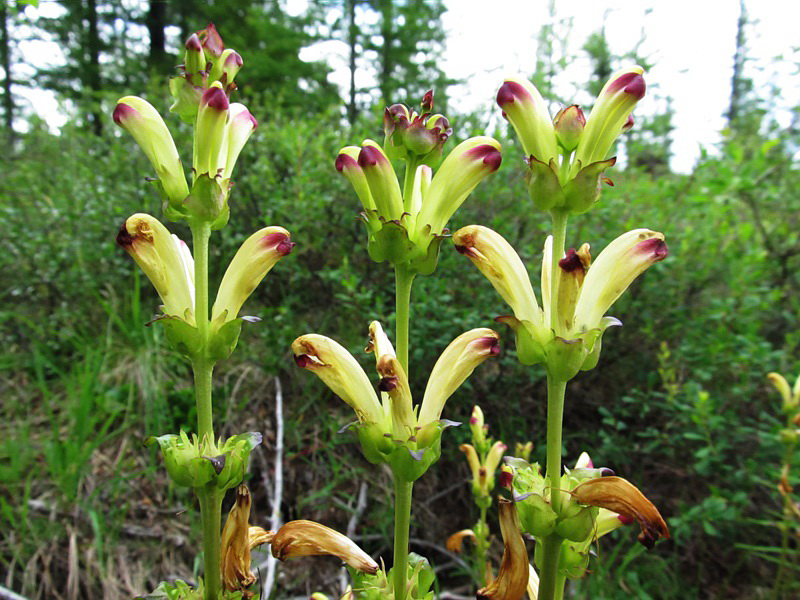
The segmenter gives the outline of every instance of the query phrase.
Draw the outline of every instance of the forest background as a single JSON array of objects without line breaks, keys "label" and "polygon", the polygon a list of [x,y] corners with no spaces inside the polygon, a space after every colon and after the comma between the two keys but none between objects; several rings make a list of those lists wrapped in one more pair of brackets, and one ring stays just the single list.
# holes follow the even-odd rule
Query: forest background
[{"label": "forest background", "polygon": [[[167,79],[179,61],[179,42],[211,20],[245,60],[238,94],[261,124],[238,162],[230,226],[221,232],[211,263],[213,282],[243,237],[262,224],[286,226],[298,246],[248,301],[245,312],[264,319],[244,331],[237,354],[220,366],[216,395],[222,434],[252,430],[265,433],[251,466],[255,524],[264,524],[272,511],[278,419],[284,427],[282,518],[310,518],[342,530],[357,522],[357,539],[371,554],[389,556],[391,524],[390,475],[370,468],[349,436],[336,433],[349,419],[347,406],[294,367],[288,345],[298,335],[315,330],[337,339],[355,353],[363,346],[368,320],[392,321],[393,281],[367,257],[355,196],[332,167],[339,147],[381,136],[382,106],[400,101],[414,106],[429,87],[436,90],[436,109],[450,117],[456,140],[487,132],[503,142],[505,161],[460,210],[452,227],[480,222],[503,233],[530,264],[538,263],[547,223],[529,205],[520,166],[522,151],[494,110],[464,114],[447,92],[456,82],[441,67],[447,34],[441,23],[447,7],[442,1],[343,0],[310,3],[300,15],[276,1],[62,1],[59,17],[33,17],[23,1],[0,3],[4,174],[0,188],[0,586],[32,598],[130,598],[164,579],[197,577],[193,546],[199,529],[191,495],[168,484],[156,452],[140,446],[145,437],[190,428],[196,417],[188,365],[168,349],[158,328],[145,326],[157,309],[158,297],[113,240],[121,221],[136,210],[159,214],[159,200],[144,178],[150,168],[143,154],[114,127],[109,114],[120,95],[141,94],[165,112]],[[754,86],[747,41],[758,30],[742,3],[730,62],[730,98],[718,144],[705,148],[689,172],[672,172],[672,102],[655,81],[645,100],[660,108],[640,116],[618,150],[628,159],[569,245],[590,241],[598,249],[627,229],[644,225],[665,232],[671,256],[632,287],[615,308],[626,326],[608,334],[600,368],[576,379],[565,414],[565,458],[573,461],[582,450],[642,487],[668,520],[674,539],[646,553],[626,528],[603,539],[591,576],[574,587],[581,598],[768,598],[781,567],[797,582],[800,565],[797,531],[785,518],[777,488],[784,454],[780,402],[765,380],[767,371],[799,374],[800,177],[796,107],[787,123],[773,110],[782,85]],[[477,271],[445,245],[436,277],[418,279],[410,362],[413,373],[427,371],[448,340],[465,329],[487,325],[506,310]],[[462,565],[443,548],[446,537],[474,522],[468,468],[457,448],[470,434],[465,428],[448,430],[441,460],[416,487],[411,548],[429,556],[449,597],[469,596],[471,587]],[[480,370],[447,404],[447,418],[466,422],[474,403],[481,404],[494,437],[508,443],[544,439],[544,372],[520,367],[506,334],[503,356]],[[589,98],[621,64],[653,65],[636,44],[624,53],[613,53],[602,24],[572,51],[561,43],[571,28],[550,2],[551,19],[535,31],[537,66],[529,75],[554,108],[567,66],[578,57],[591,67],[582,89]],[[333,559],[282,564],[273,597],[306,597],[313,591],[337,593],[340,569]],[[346,46],[352,85],[337,88],[325,61],[302,61],[300,51],[330,38]],[[19,91],[23,85],[54,92],[67,119],[57,132],[31,113]],[[37,66],[19,49],[31,38],[56,41],[67,59],[63,66]],[[180,149],[190,144],[189,131],[171,118]],[[375,89],[356,87],[356,73],[367,69]],[[283,407],[276,413],[276,384],[283,391]],[[534,458],[543,459],[544,445],[535,445]]]}]

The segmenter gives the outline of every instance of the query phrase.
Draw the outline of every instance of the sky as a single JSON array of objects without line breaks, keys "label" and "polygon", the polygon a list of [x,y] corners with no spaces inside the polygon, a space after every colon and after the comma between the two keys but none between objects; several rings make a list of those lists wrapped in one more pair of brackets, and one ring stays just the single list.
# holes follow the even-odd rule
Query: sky
[{"label": "sky", "polygon": [[[633,115],[664,111],[668,97],[674,110],[673,169],[690,172],[703,147],[712,153],[725,123],[724,115],[729,103],[739,0],[583,0],[557,1],[555,18],[549,17],[550,0],[446,0],[448,8],[442,22],[448,37],[443,65],[448,75],[465,82],[448,90],[453,104],[461,110],[483,109],[497,114],[493,99],[504,77],[533,74],[536,64],[536,39],[541,26],[551,21],[564,42],[564,52],[574,58],[556,80],[556,90],[564,104],[591,103],[591,99],[576,92],[590,73],[589,59],[580,49],[589,35],[603,27],[613,53],[621,56],[635,49],[655,65],[647,75],[648,93]],[[792,107],[800,105],[800,78],[797,74],[800,57],[797,24],[800,20],[800,3],[777,0],[746,1],[750,24],[747,30],[748,63],[746,73],[767,98],[770,86],[778,86],[782,93],[771,101],[778,121],[785,127],[790,123]],[[330,41],[305,50],[301,55],[304,60],[326,59],[334,69],[330,78],[346,91],[348,83],[346,45]],[[38,112],[56,129],[64,120],[53,97],[37,93],[31,98]],[[52,51],[42,46],[31,49],[25,56],[52,56]],[[302,12],[306,0],[288,0],[290,11]],[[357,81],[358,86],[371,85],[364,72]],[[48,10],[46,2],[38,10]]]}]

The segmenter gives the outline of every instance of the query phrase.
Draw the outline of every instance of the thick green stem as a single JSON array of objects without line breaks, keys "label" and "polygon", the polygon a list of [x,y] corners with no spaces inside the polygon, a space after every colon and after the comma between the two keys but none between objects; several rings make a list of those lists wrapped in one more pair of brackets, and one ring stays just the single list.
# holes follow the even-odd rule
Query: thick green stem
[{"label": "thick green stem", "polygon": [[551,321],[550,326],[557,335],[561,335],[560,317],[558,309],[558,300],[560,277],[560,272],[559,261],[563,258],[564,253],[568,213],[557,210],[553,210],[551,213],[553,224],[553,235],[550,292],[550,317]]},{"label": "thick green stem", "polygon": [[[195,319],[201,347],[195,349],[192,365],[194,376],[199,439],[209,453],[216,451],[213,425],[212,386],[214,362],[208,358],[208,344],[210,335],[208,269],[209,240],[211,231],[209,223],[195,223],[191,226],[193,238],[193,250],[195,265]],[[205,488],[199,488],[195,490],[199,500],[203,533],[204,571],[204,600],[217,600],[221,589],[220,547],[221,505],[223,494],[212,484]]]},{"label": "thick green stem", "polygon": [[[548,399],[547,422],[547,461],[546,476],[550,490],[551,506],[556,513],[560,513],[561,501],[562,440],[562,428],[566,381],[557,380],[548,374],[547,379]],[[539,600],[555,600],[563,597],[564,578],[558,575],[558,561],[563,540],[560,536],[554,533],[543,540],[543,560],[540,578]]]},{"label": "thick green stem", "polygon": [[220,546],[221,514],[221,506],[224,493],[218,490],[212,483],[209,487],[195,489],[200,505],[203,534],[204,564],[204,600],[217,600],[221,589]]},{"label": "thick green stem", "polygon": [[396,285],[396,351],[397,357],[407,376],[409,376],[408,367],[409,329],[411,291],[415,274],[401,267],[395,267]]},{"label": "thick green stem", "polygon": [[404,177],[403,195],[404,203],[404,210],[410,213],[412,195],[416,177],[416,173],[418,166],[419,166],[415,160],[409,159],[406,163],[406,167]]},{"label": "thick green stem", "polygon": [[396,475],[394,478],[395,500],[394,547],[393,578],[394,600],[406,600],[406,585],[408,565],[409,541],[411,506],[413,483],[403,480]]},{"label": "thick green stem", "polygon": [[563,538],[554,533],[543,539],[542,558],[540,578],[538,594],[538,600],[555,600],[563,597],[564,578],[559,576],[558,571],[558,566]]}]

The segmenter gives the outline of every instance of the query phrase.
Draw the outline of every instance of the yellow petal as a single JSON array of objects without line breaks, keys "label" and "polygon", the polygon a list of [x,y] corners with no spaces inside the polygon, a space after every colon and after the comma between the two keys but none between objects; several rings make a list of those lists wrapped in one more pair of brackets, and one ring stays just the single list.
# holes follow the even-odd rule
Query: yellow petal
[{"label": "yellow petal", "polygon": [[469,537],[474,542],[476,538],[473,530],[469,529],[464,529],[453,534],[447,539],[446,546],[447,550],[454,553],[459,554],[461,553],[464,539]]}]

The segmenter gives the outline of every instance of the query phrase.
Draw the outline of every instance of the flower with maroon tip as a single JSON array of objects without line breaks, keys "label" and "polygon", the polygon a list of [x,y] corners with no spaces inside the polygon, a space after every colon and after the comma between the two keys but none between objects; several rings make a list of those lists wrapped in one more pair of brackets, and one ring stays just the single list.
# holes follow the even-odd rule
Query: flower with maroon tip
[{"label": "flower with maroon tip", "polygon": [[602,89],[594,106],[588,117],[581,141],[576,151],[573,170],[576,171],[593,163],[605,160],[616,138],[625,130],[634,107],[645,96],[646,86],[643,75],[644,71],[641,66],[631,66],[623,69],[615,73]]},{"label": "flower with maroon tip", "polygon": [[501,564],[496,579],[478,591],[476,596],[477,600],[521,600],[527,590],[530,568],[525,543],[522,537],[520,524],[515,503],[502,498],[499,501],[499,519],[504,548]]},{"label": "flower with maroon tip", "polygon": [[474,329],[459,336],[445,349],[432,370],[421,405],[414,407],[406,374],[397,359],[393,347],[377,320],[370,325],[370,343],[366,350],[375,354],[377,371],[380,378],[377,394],[367,375],[350,353],[335,341],[317,334],[307,334],[296,339],[292,345],[296,364],[317,374],[332,391],[354,409],[359,422],[355,427],[364,453],[369,460],[376,463],[387,462],[404,473],[412,481],[421,475],[438,457],[441,430],[447,425],[441,419],[441,411],[446,401],[481,362],[499,352],[498,335],[490,329]]},{"label": "flower with maroon tip", "polygon": [[217,29],[213,23],[209,23],[207,27],[196,32],[202,44],[202,46],[209,60],[212,60],[219,57],[225,48],[224,43]]},{"label": "flower with maroon tip", "polygon": [[540,93],[531,82],[523,78],[507,78],[498,91],[496,99],[497,103],[503,112],[503,116],[512,124],[523,146],[526,156],[531,156],[546,164],[558,156],[557,139],[552,120],[546,105]]},{"label": "flower with maroon tip", "polygon": [[[561,380],[569,380],[579,371],[594,368],[599,358],[602,334],[609,326],[621,324],[617,319],[603,315],[639,274],[650,266],[664,259],[668,253],[663,234],[645,229],[632,230],[618,237],[602,251],[595,262],[591,264],[588,243],[577,252],[573,249],[559,261],[558,298],[550,298],[553,286],[552,261],[552,238],[547,238],[542,264],[542,288],[543,310],[539,307],[526,268],[512,246],[500,235],[486,227],[473,225],[458,230],[452,237],[457,250],[469,258],[487,278],[512,309],[513,316],[498,317],[498,321],[506,323],[515,331],[518,357],[525,364],[545,363],[549,372]],[[551,310],[559,311],[555,330],[551,329]]]},{"label": "flower with maroon tip", "polygon": [[228,98],[219,82],[215,82],[202,95],[198,112],[194,140],[193,168],[195,180],[203,174],[213,178],[217,176],[220,165],[220,157],[225,137],[225,127],[228,117],[229,103]]},{"label": "flower with maroon tip", "polygon": [[179,207],[189,194],[187,180],[173,139],[164,121],[156,109],[144,99],[134,96],[125,96],[118,101],[113,113],[114,122],[131,134],[142,149],[156,172],[158,187],[169,204]]},{"label": "flower with maroon tip", "polygon": [[194,282],[194,265],[191,254],[185,243],[170,233],[162,223],[150,215],[142,213],[137,213],[128,218],[120,229],[116,241],[138,264],[156,289],[163,303],[162,309],[164,314],[184,321],[193,327],[195,323],[194,310],[195,287]]},{"label": "flower with maroon tip", "polygon": [[[442,115],[429,113],[433,110],[433,91],[424,94],[421,115],[402,104],[389,105],[384,112],[384,128],[385,138],[383,147],[371,140],[365,140],[360,147],[349,145],[340,151],[335,162],[335,168],[351,182],[364,209],[362,216],[368,228],[370,257],[377,262],[387,261],[412,273],[430,274],[435,270],[441,239],[448,233],[445,224],[481,180],[498,169],[501,161],[500,146],[496,140],[486,137],[475,137],[461,143],[444,160],[435,175],[430,165],[439,159],[442,146],[451,133],[449,121]],[[391,162],[394,158],[404,160],[406,172],[402,189]]]},{"label": "flower with maroon tip", "polygon": [[282,227],[270,226],[262,229],[251,235],[240,247],[227,269],[220,284],[215,302],[212,308],[211,320],[215,328],[219,328],[225,323],[236,319],[241,307],[265,276],[280,259],[290,254],[295,244],[291,240],[289,232]]},{"label": "flower with maroon tip", "polygon": [[508,446],[497,440],[485,454],[481,460],[475,447],[469,444],[463,444],[458,448],[466,455],[472,476],[472,488],[474,496],[478,499],[484,498],[488,498],[495,485],[495,473]]}]

